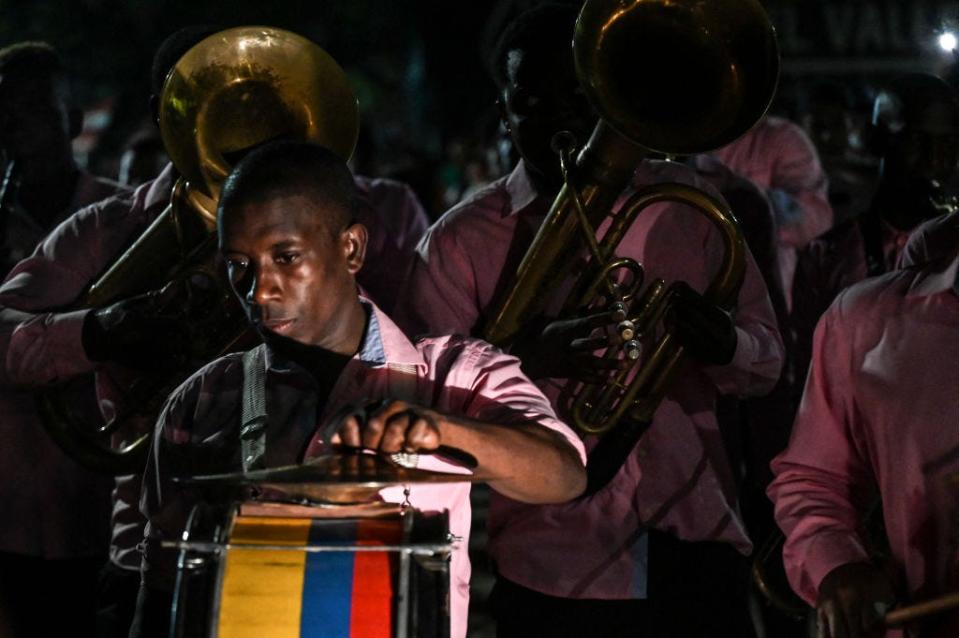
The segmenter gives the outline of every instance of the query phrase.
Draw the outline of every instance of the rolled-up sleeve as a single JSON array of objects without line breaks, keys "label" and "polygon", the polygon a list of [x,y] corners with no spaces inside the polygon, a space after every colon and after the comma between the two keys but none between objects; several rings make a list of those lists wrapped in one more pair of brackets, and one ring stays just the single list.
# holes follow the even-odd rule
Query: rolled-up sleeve
[{"label": "rolled-up sleeve", "polygon": [[[785,352],[776,317],[765,282],[748,247],[746,247],[744,277],[735,302],[733,317],[737,338],[736,350],[730,363],[722,366],[703,366],[702,371],[715,385],[721,393],[743,397],[763,395],[772,390],[779,378],[785,357]],[[662,270],[670,277],[685,281],[698,290],[706,290],[710,281],[724,260],[726,247],[715,226],[700,215],[689,211],[688,207],[672,205],[659,215],[647,235],[646,260],[657,276]],[[681,212],[685,215],[685,226],[677,226],[675,219]],[[685,230],[685,237],[678,237],[676,231],[681,228]],[[693,184],[705,190],[705,185]]]},{"label": "rolled-up sleeve", "polygon": [[0,288],[0,346],[4,364],[0,373],[0,384],[33,387],[57,382],[76,375],[93,371],[93,365],[84,352],[81,337],[85,311],[69,311],[89,283],[105,266],[99,225],[104,212],[116,208],[129,211],[130,200],[118,197],[80,210],[57,227],[39,245],[33,255],[16,265]]},{"label": "rolled-up sleeve", "polygon": [[469,388],[468,398],[463,406],[463,414],[478,421],[511,425],[537,425],[553,431],[564,439],[575,451],[585,465],[586,455],[583,443],[570,427],[558,419],[550,402],[540,389],[522,372],[519,359],[504,353],[495,347],[480,341],[470,340],[470,346],[465,352],[454,376],[448,380],[455,385]]},{"label": "rolled-up sleeve", "polygon": [[706,366],[702,369],[722,393],[744,397],[761,396],[771,391],[778,381],[785,359],[785,350],[775,315],[766,286],[751,255],[747,254],[746,272],[734,313],[735,328],[737,335],[737,345],[732,361],[725,366]]},{"label": "rolled-up sleeve", "polygon": [[845,563],[868,560],[868,554],[858,533],[860,514],[869,497],[872,479],[865,453],[856,445],[851,376],[852,358],[840,311],[843,299],[842,295],[819,323],[815,333],[812,365],[789,445],[771,464],[775,478],[767,491],[775,506],[775,517],[786,538],[783,555],[788,577],[793,589],[810,604],[815,604],[820,583],[831,570]]}]

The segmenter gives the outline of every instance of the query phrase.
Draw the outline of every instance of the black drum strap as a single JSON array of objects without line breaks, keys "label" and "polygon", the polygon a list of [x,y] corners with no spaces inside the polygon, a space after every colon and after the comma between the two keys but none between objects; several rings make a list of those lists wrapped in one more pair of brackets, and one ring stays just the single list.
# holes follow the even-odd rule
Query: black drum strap
[{"label": "black drum strap", "polygon": [[266,411],[265,362],[263,354],[265,346],[261,345],[243,354],[243,375],[240,436],[242,466],[244,472],[263,468],[266,448],[266,437],[267,415]]}]

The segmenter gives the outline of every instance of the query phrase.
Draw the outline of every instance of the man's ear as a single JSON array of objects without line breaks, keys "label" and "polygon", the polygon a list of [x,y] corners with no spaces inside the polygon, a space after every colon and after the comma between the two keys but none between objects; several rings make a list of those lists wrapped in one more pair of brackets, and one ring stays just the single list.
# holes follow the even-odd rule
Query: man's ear
[{"label": "man's ear", "polygon": [[83,111],[77,108],[69,108],[67,114],[67,119],[69,139],[73,140],[79,136],[83,127],[84,116]]},{"label": "man's ear", "polygon": [[365,226],[359,223],[354,223],[342,231],[341,238],[349,271],[354,275],[359,272],[364,263],[368,240],[368,232]]}]

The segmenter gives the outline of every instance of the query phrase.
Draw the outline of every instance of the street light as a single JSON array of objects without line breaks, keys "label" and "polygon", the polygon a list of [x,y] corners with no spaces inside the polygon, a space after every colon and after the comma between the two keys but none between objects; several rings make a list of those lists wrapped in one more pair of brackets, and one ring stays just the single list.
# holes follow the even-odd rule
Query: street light
[{"label": "street light", "polygon": [[952,52],[956,50],[957,46],[959,46],[959,41],[954,33],[950,31],[939,34],[938,43],[942,50],[946,52]]}]

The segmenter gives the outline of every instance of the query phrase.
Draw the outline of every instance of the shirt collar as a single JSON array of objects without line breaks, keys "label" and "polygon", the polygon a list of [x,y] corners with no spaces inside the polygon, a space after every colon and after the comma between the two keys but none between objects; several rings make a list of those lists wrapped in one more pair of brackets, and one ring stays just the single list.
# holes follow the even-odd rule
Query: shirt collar
[{"label": "shirt collar", "polygon": [[367,311],[367,315],[368,319],[363,341],[360,349],[356,356],[360,362],[370,367],[382,366],[386,364],[386,357],[380,324],[375,312],[372,309],[372,303],[363,304]]},{"label": "shirt collar", "polygon": [[506,212],[506,216],[516,214],[529,206],[538,199],[539,195],[534,187],[524,160],[521,159],[508,177],[505,184],[505,189],[509,199],[509,208]]},{"label": "shirt collar", "polygon": [[959,251],[948,262],[944,260],[929,264],[920,271],[907,293],[908,296],[930,296],[952,290],[955,294],[959,294]]},{"label": "shirt collar", "polygon": [[[425,368],[427,364],[419,352],[406,336],[387,315],[380,310],[372,301],[361,296],[360,301],[367,311],[367,326],[359,351],[351,359],[367,367],[398,366],[403,367],[416,366]],[[267,369],[279,372],[286,372],[291,370],[292,363],[277,354],[264,344],[265,352],[265,362]]]}]

